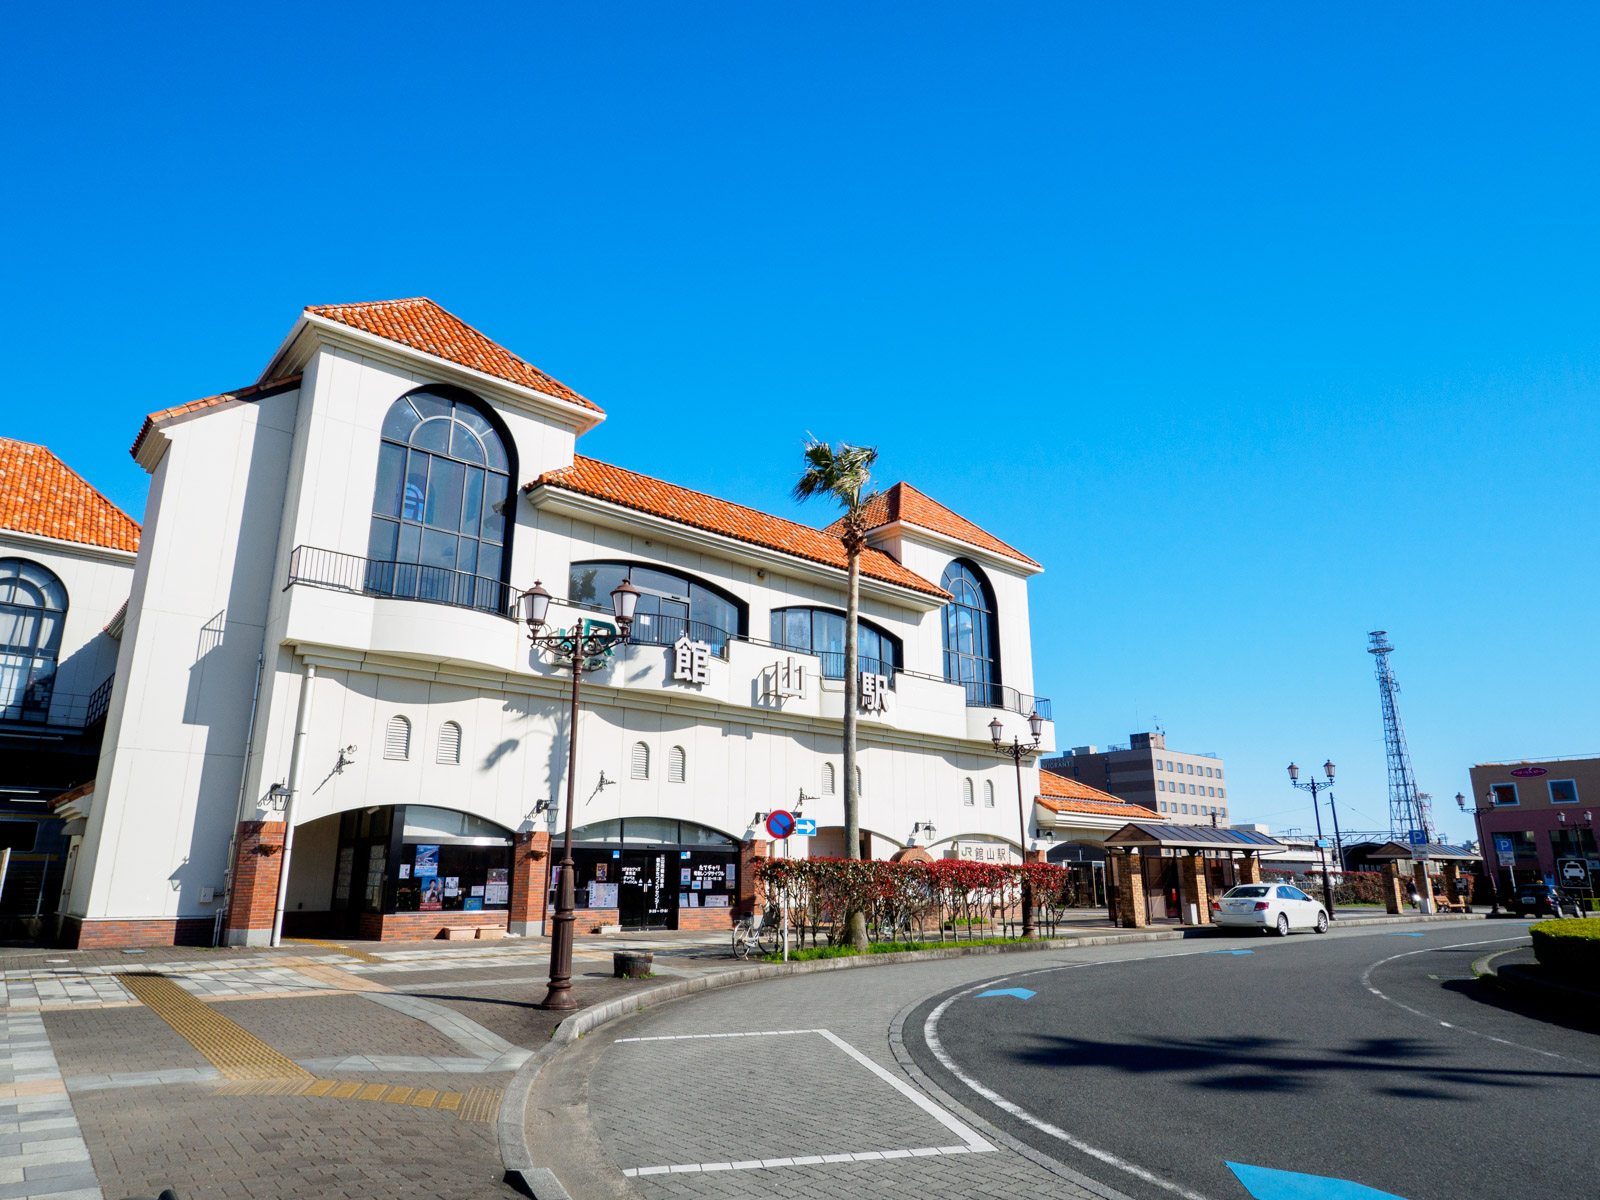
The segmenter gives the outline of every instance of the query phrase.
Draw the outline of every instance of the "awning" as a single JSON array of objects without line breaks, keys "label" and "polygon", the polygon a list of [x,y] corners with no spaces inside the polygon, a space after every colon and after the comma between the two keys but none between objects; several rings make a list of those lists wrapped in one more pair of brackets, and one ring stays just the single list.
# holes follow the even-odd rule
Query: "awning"
[{"label": "awning", "polygon": [[1251,831],[1201,825],[1182,825],[1159,823],[1129,823],[1105,840],[1107,848],[1151,850],[1184,850],[1229,851],[1271,855],[1285,853],[1289,848],[1269,836]]},{"label": "awning", "polygon": [[1380,846],[1373,850],[1364,852],[1362,857],[1379,860],[1420,859],[1435,861],[1480,862],[1483,857],[1459,846],[1437,843],[1414,846],[1392,841]]}]

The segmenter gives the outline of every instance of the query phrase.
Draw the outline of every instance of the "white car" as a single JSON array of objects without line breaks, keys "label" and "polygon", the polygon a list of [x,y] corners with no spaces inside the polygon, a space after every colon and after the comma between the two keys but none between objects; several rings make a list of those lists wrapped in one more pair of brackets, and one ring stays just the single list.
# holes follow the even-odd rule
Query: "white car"
[{"label": "white car", "polygon": [[1329,917],[1322,904],[1290,884],[1264,884],[1238,885],[1212,903],[1212,923],[1220,927],[1242,927],[1274,931],[1280,936],[1286,936],[1294,929],[1308,929],[1324,934],[1329,926]]}]

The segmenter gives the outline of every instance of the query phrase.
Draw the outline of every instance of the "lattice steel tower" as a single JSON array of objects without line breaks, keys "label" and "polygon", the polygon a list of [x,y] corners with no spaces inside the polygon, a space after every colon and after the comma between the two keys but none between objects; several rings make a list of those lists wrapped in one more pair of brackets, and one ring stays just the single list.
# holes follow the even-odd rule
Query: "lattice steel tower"
[{"label": "lattice steel tower", "polygon": [[1393,648],[1387,641],[1386,630],[1369,632],[1369,653],[1374,655],[1384,723],[1388,772],[1390,837],[1403,842],[1411,829],[1424,829],[1432,842],[1431,814],[1424,796],[1417,789],[1404,731],[1396,701],[1400,688],[1387,659]]}]

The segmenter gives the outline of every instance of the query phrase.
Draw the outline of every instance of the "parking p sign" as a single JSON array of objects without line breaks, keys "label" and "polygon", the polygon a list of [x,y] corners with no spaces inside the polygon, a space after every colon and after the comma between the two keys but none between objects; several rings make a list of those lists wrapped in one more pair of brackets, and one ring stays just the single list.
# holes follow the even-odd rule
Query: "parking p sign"
[{"label": "parking p sign", "polygon": [[1515,851],[1513,839],[1508,836],[1496,835],[1494,839],[1498,859],[1502,865],[1513,865],[1515,857]]}]

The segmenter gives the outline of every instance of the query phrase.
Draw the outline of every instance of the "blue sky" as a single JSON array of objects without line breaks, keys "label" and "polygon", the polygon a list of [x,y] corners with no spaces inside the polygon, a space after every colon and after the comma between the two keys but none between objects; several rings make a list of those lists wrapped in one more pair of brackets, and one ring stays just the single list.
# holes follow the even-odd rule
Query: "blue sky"
[{"label": "blue sky", "polygon": [[1386,812],[1383,743],[1366,630],[1389,629],[1419,784],[1439,798],[1444,831],[1466,833],[1450,802],[1474,760],[1600,751],[1594,724],[1597,416],[1597,10],[1588,5],[642,5],[432,6],[36,7],[13,14],[5,57],[4,321],[13,365],[1,432],[47,444],[137,516],[146,479],[126,455],[143,413],[252,381],[302,305],[428,294],[608,409],[587,453],[782,513],[805,432],[880,445],[885,482],[904,478],[1047,564],[1031,591],[1037,689],[1053,698],[1062,744],[1120,742],[1158,714],[1173,746],[1226,757],[1235,818],[1309,826],[1309,808],[1285,783],[1286,760],[1339,762],[1345,825],[1382,826]]}]

